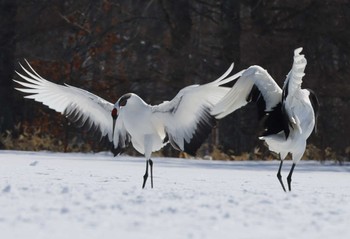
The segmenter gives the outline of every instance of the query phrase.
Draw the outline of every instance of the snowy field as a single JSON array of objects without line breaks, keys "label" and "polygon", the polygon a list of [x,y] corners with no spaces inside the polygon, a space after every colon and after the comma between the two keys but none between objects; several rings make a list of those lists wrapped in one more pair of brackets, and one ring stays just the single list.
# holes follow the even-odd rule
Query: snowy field
[{"label": "snowy field", "polygon": [[[92,238],[107,239],[138,238],[142,239],[203,238],[284,238],[318,238],[350,238],[350,165],[339,166],[329,162],[322,164],[312,161],[302,161],[295,169],[291,193],[283,193],[276,176],[279,162],[230,162],[160,158],[154,158],[154,189],[150,188],[149,182],[144,190],[140,189],[145,168],[144,158],[120,157],[113,158],[109,153],[91,154],[72,154],[36,152],[0,151],[0,239],[21,238],[61,238],[85,239]],[[283,176],[285,180],[291,165],[290,161],[285,162]]]}]

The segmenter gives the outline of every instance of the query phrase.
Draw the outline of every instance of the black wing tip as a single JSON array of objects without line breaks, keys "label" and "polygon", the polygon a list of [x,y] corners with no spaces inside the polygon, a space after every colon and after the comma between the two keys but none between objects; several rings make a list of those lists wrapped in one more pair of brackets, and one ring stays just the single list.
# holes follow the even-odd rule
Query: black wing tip
[{"label": "black wing tip", "polygon": [[258,116],[258,120],[260,121],[265,118],[266,118],[266,103],[264,98],[261,92],[258,87],[254,84],[249,94],[247,95],[246,100],[249,103],[255,103],[257,107]]},{"label": "black wing tip", "polygon": [[314,130],[317,135],[318,130],[317,129],[318,123],[318,119],[319,113],[320,103],[316,94],[313,90],[309,89],[307,89],[309,92],[309,97],[312,107],[314,111],[315,119],[315,123]]},{"label": "black wing tip", "polygon": [[276,134],[282,131],[286,132],[285,133],[286,138],[288,138],[289,134],[289,130],[288,121],[286,121],[286,116],[281,102],[274,107],[271,111],[267,112],[262,120],[265,131],[262,134],[262,136],[267,136]]},{"label": "black wing tip", "polygon": [[184,142],[184,149],[183,151],[193,156],[195,156],[197,151],[210,134],[213,127],[214,128],[215,127],[217,122],[214,116],[210,115],[210,111],[209,108],[204,110],[204,114],[201,120],[198,122],[197,127],[190,142]]},{"label": "black wing tip", "polygon": [[255,84],[254,84],[249,94],[247,95],[246,100],[248,102],[257,102],[259,99],[261,95],[261,92]]},{"label": "black wing tip", "polygon": [[316,94],[313,90],[309,89],[307,89],[309,92],[309,98],[315,113],[315,116],[317,116],[319,112],[320,103],[319,102],[318,98]]},{"label": "black wing tip", "polygon": [[112,145],[110,150],[115,158],[117,156],[124,152],[124,148],[118,147],[116,148]]},{"label": "black wing tip", "polygon": [[290,81],[288,77],[287,81],[283,87],[282,92],[282,101],[285,101],[289,93],[289,85]]},{"label": "black wing tip", "polygon": [[114,157],[118,155],[119,155],[124,152],[129,145],[131,140],[131,136],[128,134],[127,134],[125,139],[123,143],[122,141],[122,137],[119,138],[119,143],[117,147],[115,147],[113,143],[111,143],[112,147],[111,148],[111,152],[113,153]]}]

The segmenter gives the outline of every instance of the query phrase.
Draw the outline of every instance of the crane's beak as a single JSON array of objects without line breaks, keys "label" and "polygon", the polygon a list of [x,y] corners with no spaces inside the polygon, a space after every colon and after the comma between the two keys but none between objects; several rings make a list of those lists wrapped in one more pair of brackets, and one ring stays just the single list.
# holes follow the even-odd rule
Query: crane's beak
[{"label": "crane's beak", "polygon": [[112,141],[114,138],[114,134],[115,128],[116,118],[113,118],[113,126],[112,137]]},{"label": "crane's beak", "polygon": [[114,136],[115,127],[117,116],[118,118],[117,110],[118,109],[114,108],[113,109],[111,113],[112,118],[113,118],[112,133],[112,142],[114,138]]}]

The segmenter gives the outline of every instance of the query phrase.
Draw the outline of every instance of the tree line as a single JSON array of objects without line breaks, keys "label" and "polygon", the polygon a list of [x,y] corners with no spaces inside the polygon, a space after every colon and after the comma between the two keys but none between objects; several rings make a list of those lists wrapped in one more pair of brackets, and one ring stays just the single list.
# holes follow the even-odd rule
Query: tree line
[{"label": "tree line", "polygon": [[[292,64],[293,49],[301,46],[308,61],[303,86],[315,90],[321,103],[317,136],[313,135],[308,141],[324,158],[333,153],[349,158],[350,148],[349,104],[350,98],[349,68],[350,50],[350,2],[343,0],[305,0],[301,1],[285,0],[268,1],[264,0],[235,1],[183,0],[176,1],[166,0],[101,0],[93,1],[83,0],[75,1],[43,0],[17,1],[1,0],[0,31],[0,127],[3,137],[10,132],[14,140],[24,133],[33,134],[39,130],[41,135],[49,135],[63,142],[63,150],[73,138],[77,144],[88,143],[95,150],[103,149],[100,144],[72,126],[61,116],[35,102],[24,100],[20,93],[14,91],[15,85],[12,81],[15,70],[20,70],[18,63],[27,59],[42,76],[57,83],[66,83],[83,88],[113,102],[126,92],[135,92],[149,103],[156,104],[174,97],[179,90],[187,85],[209,82],[221,75],[231,63],[235,63],[235,72],[253,65],[260,65],[267,70],[281,86]],[[218,146],[222,151],[237,154],[244,152],[255,152],[257,147],[265,147],[258,140],[259,124],[255,119],[256,110],[253,104],[221,120],[207,143]],[[0,148],[6,148],[6,144],[2,141]]]}]

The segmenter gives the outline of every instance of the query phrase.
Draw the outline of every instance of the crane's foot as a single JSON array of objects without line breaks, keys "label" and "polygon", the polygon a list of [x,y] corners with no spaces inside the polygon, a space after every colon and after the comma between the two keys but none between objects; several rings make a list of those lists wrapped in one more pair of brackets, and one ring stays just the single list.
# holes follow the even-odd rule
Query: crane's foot
[{"label": "crane's foot", "polygon": [[282,161],[280,157],[280,162],[279,169],[277,173],[277,177],[284,191],[286,192],[286,191],[283,181],[282,182],[281,170],[283,163],[283,159]]},{"label": "crane's foot", "polygon": [[290,171],[287,177],[288,188],[290,192],[291,191],[291,187],[292,177],[293,172],[296,165],[297,164],[293,163]]},{"label": "crane's foot", "polygon": [[143,190],[146,184],[146,182],[148,178],[148,166],[150,166],[150,170],[151,184],[151,188],[153,188],[153,161],[151,159],[147,159],[149,160],[146,160],[146,169],[145,173],[143,177],[143,182],[142,186]]},{"label": "crane's foot", "polygon": [[286,190],[284,184],[282,180],[282,177],[280,172],[278,172],[277,175],[277,177],[284,191],[286,192]]},{"label": "crane's foot", "polygon": [[148,160],[146,160],[146,169],[145,173],[143,177],[143,181],[142,190],[144,188],[148,177]]},{"label": "crane's foot", "polygon": [[151,188],[153,188],[153,162],[150,158],[148,161],[150,166],[150,170],[151,180]]}]

